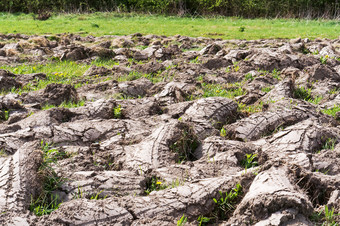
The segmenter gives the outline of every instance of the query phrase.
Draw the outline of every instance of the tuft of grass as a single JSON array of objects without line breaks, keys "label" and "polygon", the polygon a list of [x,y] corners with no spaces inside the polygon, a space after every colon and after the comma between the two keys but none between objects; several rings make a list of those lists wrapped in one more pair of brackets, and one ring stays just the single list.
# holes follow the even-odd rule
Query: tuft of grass
[{"label": "tuft of grass", "polygon": [[227,134],[225,129],[222,127],[222,129],[220,131],[220,136],[225,137],[226,137]]},{"label": "tuft of grass", "polygon": [[323,113],[331,116],[336,117],[336,113],[340,111],[340,105],[334,105],[334,107],[327,109],[321,110],[322,113],[323,111]]},{"label": "tuft of grass", "polygon": [[199,145],[199,141],[197,137],[191,132],[191,128],[184,128],[182,132],[181,137],[175,142],[170,145],[170,149],[174,152],[176,153],[177,157],[177,163],[181,163],[184,161],[192,161],[196,160],[196,158],[193,154],[193,153]]},{"label": "tuft of grass", "polygon": [[327,59],[328,61],[329,57],[328,55],[324,56],[321,56],[320,59],[320,63],[323,64],[327,64]]},{"label": "tuft of grass", "polygon": [[5,110],[3,109],[1,113],[0,111],[0,120],[5,121],[7,121],[9,119],[9,115],[10,111],[9,110]]},{"label": "tuft of grass", "polygon": [[256,159],[258,155],[256,154],[246,154],[245,159],[244,158],[241,162],[241,165],[246,169],[248,169],[254,167],[258,165],[258,162],[254,160]]},{"label": "tuft of grass", "polygon": [[42,110],[46,110],[57,107],[62,108],[75,108],[80,107],[85,105],[85,101],[83,100],[82,100],[78,102],[73,102],[71,101],[67,102],[65,101],[58,106],[52,105],[47,104],[42,107]]},{"label": "tuft of grass", "polygon": [[41,193],[37,198],[31,197],[31,202],[29,208],[29,210],[35,214],[35,215],[40,216],[49,214],[55,210],[58,209],[61,202],[60,198],[53,192],[59,189],[66,179],[58,176],[54,170],[52,166],[53,164],[57,163],[57,160],[67,157],[66,154],[55,149],[51,149],[51,144],[45,143],[42,139],[41,143],[41,147],[43,154],[43,161],[39,169],[39,173],[43,179],[43,189]]},{"label": "tuft of grass", "polygon": [[114,118],[119,119],[121,119],[123,117],[121,105],[119,105],[113,109],[113,114]]},{"label": "tuft of grass", "polygon": [[146,181],[146,189],[144,191],[146,195],[148,195],[153,191],[157,191],[166,189],[168,186],[164,184],[161,180],[161,179],[156,176],[152,176],[149,180]]},{"label": "tuft of grass", "polygon": [[240,87],[235,88],[227,89],[222,85],[216,84],[210,84],[202,83],[203,95],[202,97],[204,98],[209,97],[213,97],[217,96],[224,97],[228,98],[233,99],[238,96],[241,96],[246,94],[246,91],[245,91]]},{"label": "tuft of grass", "polygon": [[[184,36],[199,37],[206,37],[228,39],[245,39],[252,40],[257,39],[282,38],[286,38],[290,39],[299,37],[312,39],[317,38],[327,38],[334,39],[338,38],[340,31],[339,26],[334,26],[339,21],[321,19],[317,20],[297,19],[249,19],[230,17],[185,17],[154,15],[144,15],[133,13],[129,13],[125,14],[121,13],[109,12],[100,13],[99,12],[87,14],[60,14],[53,16],[48,21],[38,21],[33,19],[30,15],[20,14],[0,13],[0,29],[2,33],[18,33],[15,31],[20,31],[20,33],[29,35],[36,34],[46,34],[48,33],[53,35],[67,32],[72,33],[80,33],[85,36],[90,34],[95,36],[112,35],[127,35],[139,32],[143,34],[147,34],[164,35],[169,36],[179,34]],[[239,32],[242,27],[246,28],[246,32]]]},{"label": "tuft of grass", "polygon": [[181,219],[177,221],[177,226],[184,226],[187,222],[187,217],[185,217],[184,213],[183,216],[180,218]]},{"label": "tuft of grass", "polygon": [[264,87],[260,90],[263,92],[267,93],[271,91],[272,89],[272,87]]},{"label": "tuft of grass", "polygon": [[238,111],[244,114],[249,114],[247,115],[259,112],[261,112],[263,108],[263,102],[261,101],[260,103],[251,105],[247,105],[240,102],[238,102]]},{"label": "tuft of grass", "polygon": [[328,138],[325,142],[322,148],[323,149],[325,149],[334,150],[336,143],[336,139],[332,138]]},{"label": "tuft of grass", "polygon": [[197,220],[198,221],[198,225],[200,226],[204,226],[206,225],[211,221],[209,220],[213,220],[211,218],[203,216],[204,215],[200,215]]},{"label": "tuft of grass", "polygon": [[242,187],[239,183],[238,185],[237,183],[236,188],[232,189],[229,193],[227,191],[225,194],[221,191],[219,191],[220,197],[217,199],[213,198],[213,200],[216,204],[213,215],[214,215],[215,220],[226,220],[228,215],[232,212],[235,208],[236,201],[242,193]]},{"label": "tuft of grass", "polygon": [[[79,83],[75,84],[75,81],[83,76],[84,73],[93,65],[99,66],[112,67],[118,63],[112,60],[97,60],[93,61],[90,65],[86,64],[79,64],[75,62],[71,61],[53,61],[53,60],[45,64],[37,64],[31,65],[27,64],[23,64],[16,66],[6,65],[0,66],[0,70],[1,69],[7,70],[15,74],[45,73],[47,77],[46,79],[37,79],[28,83],[28,84],[22,87],[17,89],[13,88],[10,92],[15,93],[21,94],[23,92],[27,92],[39,90],[45,88],[48,84],[55,83],[67,84],[76,85],[76,89],[87,83]],[[8,93],[8,92],[1,92],[1,95]]]},{"label": "tuft of grass", "polygon": [[310,220],[315,223],[319,225],[319,224],[323,226],[339,226],[339,225],[336,219],[336,216],[340,216],[340,214],[336,214],[333,206],[331,210],[327,205],[325,205],[324,210],[319,212],[315,212],[310,216]]},{"label": "tuft of grass", "polygon": [[298,99],[306,100],[307,101],[311,99],[312,99],[311,93],[311,89],[307,89],[304,87],[297,87],[296,89],[295,87],[294,93],[294,97]]}]

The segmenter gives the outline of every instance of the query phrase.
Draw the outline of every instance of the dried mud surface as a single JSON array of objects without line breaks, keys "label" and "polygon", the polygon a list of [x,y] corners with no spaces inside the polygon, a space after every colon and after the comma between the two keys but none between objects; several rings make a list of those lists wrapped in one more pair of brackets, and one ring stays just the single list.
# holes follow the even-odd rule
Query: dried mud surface
[{"label": "dried mud surface", "polygon": [[[1,121],[0,134],[0,224],[14,225],[175,225],[184,213],[190,225],[197,225],[198,216],[215,217],[211,222],[223,225],[316,225],[311,220],[312,215],[327,206],[340,213],[340,142],[339,112],[331,117],[322,111],[340,105],[340,40],[262,40],[252,41],[232,40],[228,41],[177,36],[169,37],[136,34],[128,36],[85,37],[64,34],[55,36],[0,35],[0,65],[19,65],[23,63],[45,63],[52,59],[89,63],[98,58],[113,59],[120,63],[112,68],[92,66],[83,76],[84,85],[76,89],[73,85],[49,84],[45,89],[19,94],[8,93],[0,96]],[[60,207],[49,215],[38,217],[28,210],[32,201],[41,194],[45,181],[40,169],[44,161],[41,145],[42,140],[64,155],[50,165],[63,182],[54,192],[62,201]],[[5,91],[20,87],[35,79],[47,79],[45,74],[16,74],[0,69],[0,90]],[[224,219],[217,219],[214,198],[220,199],[219,191],[229,192],[238,184],[242,185],[242,192]],[[64,108],[40,109],[45,104],[58,105],[65,101],[74,101],[85,100],[85,105],[77,108]],[[256,154],[257,166],[245,170],[243,162],[247,154]],[[166,189],[156,190],[147,195],[146,191],[156,176],[161,185],[168,185]],[[300,86],[310,91],[309,100],[322,97],[319,103],[305,100],[297,93]],[[150,75],[128,81],[117,81],[135,71]],[[243,91],[231,98],[223,97],[222,93]],[[160,78],[157,82],[150,81],[150,76]],[[91,199],[92,194],[99,194],[98,199]]]}]

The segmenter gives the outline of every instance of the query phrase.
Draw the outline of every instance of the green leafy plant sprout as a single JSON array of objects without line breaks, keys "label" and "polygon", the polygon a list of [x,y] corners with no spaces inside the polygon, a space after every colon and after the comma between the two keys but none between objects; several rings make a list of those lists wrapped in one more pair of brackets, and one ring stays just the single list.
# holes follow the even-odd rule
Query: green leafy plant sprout
[{"label": "green leafy plant sprout", "polygon": [[46,110],[57,107],[62,108],[75,108],[80,107],[85,105],[85,101],[83,100],[77,102],[67,101],[69,102],[65,101],[63,102],[58,106],[47,104],[45,104],[42,108],[42,110]]},{"label": "green leafy plant sprout", "polygon": [[90,200],[95,200],[106,199],[107,197],[107,195],[103,197],[100,197],[100,194],[105,190],[101,190],[101,191],[93,195],[91,195]]},{"label": "green leafy plant sprout", "polygon": [[315,212],[310,216],[310,220],[313,222],[314,222],[323,226],[339,226],[336,219],[335,218],[336,216],[340,216],[340,214],[335,214],[335,210],[333,206],[331,210],[326,204],[323,211],[322,209],[320,212]]},{"label": "green leafy plant sprout", "polygon": [[324,211],[325,218],[324,216],[324,218],[325,222],[323,222],[328,224],[326,225],[332,226],[336,226],[338,225],[335,221],[334,217],[337,216],[339,216],[340,214],[334,214],[334,208],[333,206],[331,210],[329,210],[329,209],[327,205],[326,204]]},{"label": "green leafy plant sprout", "polygon": [[56,190],[60,188],[63,183],[65,182],[66,178],[59,177],[52,167],[52,165],[56,163],[58,159],[63,158],[67,156],[64,152],[61,152],[56,149],[51,149],[52,144],[45,142],[41,139],[41,147],[43,154],[43,161],[38,171],[43,178],[43,189],[40,195],[35,199],[31,196],[31,203],[28,209],[38,216],[49,214],[53,211],[58,208],[61,202],[58,196],[53,194]]},{"label": "green leafy plant sprout", "polygon": [[0,114],[0,120],[7,121],[9,119],[9,115],[10,111],[8,110],[2,110],[2,114]]},{"label": "green leafy plant sprout", "polygon": [[39,216],[47,215],[51,213],[55,210],[58,209],[61,203],[60,199],[59,199],[58,195],[48,194],[50,193],[45,193],[44,195],[40,196],[35,200],[31,196],[31,201],[29,209],[32,212],[36,215]]},{"label": "green leafy plant sprout", "polygon": [[211,218],[207,217],[205,217],[202,215],[200,215],[197,220],[198,221],[198,225],[200,226],[204,226],[208,223],[210,222]]},{"label": "green leafy plant sprout", "polygon": [[198,59],[198,55],[197,57],[191,60],[190,61],[191,64],[199,64],[202,62]]},{"label": "green leafy plant sprout", "polygon": [[254,79],[254,78],[251,73],[248,73],[245,75],[245,79],[248,80],[253,81]]},{"label": "green leafy plant sprout", "polygon": [[238,185],[237,183],[236,188],[232,189],[229,193],[227,192],[224,194],[220,191],[219,190],[220,198],[218,199],[213,198],[213,202],[214,201],[216,205],[215,212],[215,218],[221,220],[225,220],[230,212],[234,210],[237,198],[242,194],[242,187],[239,183]]},{"label": "green leafy plant sprout", "polygon": [[196,160],[196,158],[193,154],[193,153],[199,145],[199,142],[196,136],[191,132],[191,128],[185,128],[182,132],[181,136],[177,141],[170,145],[170,149],[177,154],[177,163],[181,163],[184,161],[192,161]]},{"label": "green leafy plant sprout", "polygon": [[270,92],[272,88],[270,87],[263,87],[261,90],[261,91],[266,93]]},{"label": "green leafy plant sprout", "polygon": [[220,131],[220,136],[225,137],[226,137],[227,134],[225,129],[223,127]]},{"label": "green leafy plant sprout", "polygon": [[308,101],[308,100],[312,99],[311,93],[311,89],[307,89],[304,87],[297,87],[294,91],[294,97],[298,99],[302,99]]},{"label": "green leafy plant sprout", "polygon": [[161,179],[156,176],[152,176],[147,182],[146,180],[146,189],[143,191],[147,194],[145,195],[149,195],[152,191],[157,191],[166,189],[168,186],[164,184],[161,180]]},{"label": "green leafy plant sprout", "polygon": [[280,71],[279,71],[276,69],[274,69],[271,74],[272,74],[272,77],[278,80],[282,79],[281,78],[280,75]]},{"label": "green leafy plant sprout", "polygon": [[8,155],[5,150],[6,149],[1,148],[3,149],[0,149],[0,157],[7,157]]},{"label": "green leafy plant sprout", "polygon": [[328,55],[324,56],[321,56],[320,59],[321,64],[327,64],[327,61],[329,57]]},{"label": "green leafy plant sprout", "polygon": [[254,167],[258,165],[258,162],[254,160],[256,159],[258,155],[256,154],[246,154],[245,159],[241,161],[241,165],[246,169],[248,169]]},{"label": "green leafy plant sprout", "polygon": [[184,226],[187,222],[187,217],[185,217],[184,213],[183,216],[180,218],[181,219],[177,221],[177,226]]},{"label": "green leafy plant sprout", "polygon": [[243,26],[239,27],[239,31],[242,32],[246,31],[245,30],[245,28],[246,27]]},{"label": "green leafy plant sprout", "polygon": [[122,117],[122,110],[121,105],[119,105],[113,109],[114,117],[114,118],[119,119],[123,118]]},{"label": "green leafy plant sprout", "polygon": [[336,117],[336,113],[340,111],[340,105],[335,105],[331,108],[322,110],[320,111],[323,112],[323,113],[331,116]]},{"label": "green leafy plant sprout", "polygon": [[334,150],[336,143],[336,139],[332,138],[328,138],[325,142],[325,143],[322,148],[325,149]]}]

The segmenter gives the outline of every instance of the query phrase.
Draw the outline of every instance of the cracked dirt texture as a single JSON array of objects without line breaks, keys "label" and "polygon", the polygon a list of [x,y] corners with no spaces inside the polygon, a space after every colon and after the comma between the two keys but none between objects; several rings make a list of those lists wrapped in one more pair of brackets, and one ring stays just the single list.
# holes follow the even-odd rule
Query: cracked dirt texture
[{"label": "cracked dirt texture", "polygon": [[[197,225],[199,215],[211,218],[210,225],[319,225],[311,216],[328,206],[340,214],[340,137],[339,114],[327,115],[324,110],[340,105],[340,40],[317,39],[313,41],[307,39],[287,40],[224,40],[178,36],[168,37],[152,35],[136,34],[126,36],[84,37],[72,34],[59,34],[52,40],[51,36],[0,35],[0,65],[41,64],[47,63],[52,59],[74,61],[78,64],[88,64],[97,59],[110,59],[118,62],[113,68],[93,66],[71,84],[50,84],[43,88],[32,92],[10,93],[38,80],[48,80],[45,73],[19,74],[0,69],[0,208],[0,224],[5,225],[175,225],[183,215],[188,218],[188,225]],[[52,145],[53,149],[66,155],[50,165],[57,176],[66,180],[52,192],[60,198],[61,206],[49,215],[37,216],[29,211],[30,201],[43,192],[44,180],[40,170],[43,163],[42,140]],[[219,191],[230,192],[238,184],[242,185],[242,192],[224,219],[216,217],[217,206],[213,199],[220,199]],[[82,100],[86,103],[83,107],[68,108],[55,107],[46,111],[41,108],[47,104],[57,106],[66,101],[76,102]],[[155,176],[167,188],[146,192]],[[247,155],[255,155],[256,166],[245,169],[244,164]],[[303,87],[310,96],[304,99],[298,92]],[[121,79],[134,73],[148,76]],[[99,200],[90,198],[99,193]],[[83,86],[74,88],[80,81]],[[311,101],[322,96],[319,102]],[[335,216],[335,222],[340,222],[340,218]]]}]

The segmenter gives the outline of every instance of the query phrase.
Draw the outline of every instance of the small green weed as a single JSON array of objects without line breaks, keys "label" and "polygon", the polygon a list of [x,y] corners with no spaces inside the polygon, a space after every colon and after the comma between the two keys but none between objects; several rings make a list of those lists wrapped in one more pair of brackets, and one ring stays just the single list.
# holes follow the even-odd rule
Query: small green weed
[{"label": "small green weed", "polygon": [[7,121],[9,119],[9,115],[10,111],[8,110],[2,110],[2,112],[0,112],[0,120]]},{"label": "small green weed", "polygon": [[321,101],[323,98],[322,96],[317,96],[314,98],[312,98],[308,100],[307,101],[314,104],[318,105]]},{"label": "small green weed", "polygon": [[36,199],[34,200],[31,196],[31,201],[29,209],[32,212],[36,215],[39,216],[47,215],[51,213],[55,210],[58,209],[61,203],[60,199],[59,199],[58,195],[54,195],[49,193],[43,193],[45,194],[41,195]]},{"label": "small green weed", "polygon": [[225,129],[223,127],[220,131],[220,136],[225,137],[226,137],[227,134]]},{"label": "small green weed", "polygon": [[184,213],[183,216],[180,218],[181,219],[177,221],[177,226],[184,226],[187,222],[187,217],[185,217]]},{"label": "small green weed", "polygon": [[245,27],[244,26],[240,26],[242,27],[239,27],[239,32],[244,32],[245,31]]},{"label": "small green weed", "polygon": [[170,149],[177,154],[177,163],[181,163],[184,161],[192,161],[196,160],[196,158],[193,154],[193,153],[199,145],[199,142],[196,136],[192,133],[190,128],[186,128],[182,131],[182,135],[177,141],[170,145]]},{"label": "small green weed", "polygon": [[249,114],[248,115],[253,113],[260,112],[262,111],[263,107],[263,102],[261,102],[257,104],[251,105],[247,105],[240,102],[238,102],[238,111],[245,114]]},{"label": "small green weed", "polygon": [[322,148],[323,149],[335,150],[334,149],[336,144],[336,140],[333,138],[328,138],[325,142]]},{"label": "small green weed", "polygon": [[339,226],[338,222],[337,224],[336,216],[340,216],[340,214],[335,214],[335,210],[334,207],[330,210],[328,206],[326,205],[324,208],[324,210],[317,213],[318,212],[314,212],[310,217],[310,220],[315,223],[319,224],[323,226]]},{"label": "small green weed", "polygon": [[195,59],[191,60],[190,61],[191,64],[201,64],[202,62],[198,59],[198,55]]},{"label": "small green weed", "polygon": [[121,119],[123,115],[122,114],[122,110],[121,105],[119,105],[113,109],[114,118],[119,119]]},{"label": "small green weed", "polygon": [[340,105],[334,105],[334,107],[327,109],[321,110],[322,113],[323,111],[323,113],[331,116],[336,117],[336,113],[340,111]]},{"label": "small green weed", "polygon": [[263,92],[267,93],[271,91],[272,89],[272,87],[264,87],[260,90]]},{"label": "small green weed", "polygon": [[216,204],[215,210],[214,211],[215,219],[221,220],[225,220],[231,211],[232,212],[235,208],[236,201],[242,193],[242,187],[239,183],[238,185],[237,183],[236,188],[232,189],[229,193],[227,192],[224,194],[220,191],[219,190],[220,198],[218,199],[213,198],[213,200]]},{"label": "small green weed", "polygon": [[331,90],[330,89],[329,94],[335,94],[339,93],[340,89],[339,88],[335,88]]},{"label": "small green weed", "polygon": [[254,78],[251,73],[248,73],[245,75],[245,79],[248,80],[253,81],[254,79]]},{"label": "small green weed", "polygon": [[282,73],[276,69],[274,69],[271,74],[273,78],[278,79],[276,80],[281,80],[280,74]]},{"label": "small green weed", "polygon": [[202,215],[200,215],[197,220],[198,221],[198,225],[200,226],[204,226],[210,222],[211,218],[205,217]]},{"label": "small green weed", "polygon": [[329,57],[328,55],[324,56],[321,56],[320,59],[321,64],[327,64],[327,61]]},{"label": "small green weed", "polygon": [[42,110],[46,110],[57,107],[62,108],[75,108],[80,107],[85,105],[85,101],[83,100],[76,102],[69,101],[67,102],[65,101],[63,102],[58,106],[47,104],[45,104],[42,108]]},{"label": "small green weed", "polygon": [[246,156],[246,158],[241,161],[241,165],[246,169],[248,169],[254,167],[258,165],[258,162],[254,160],[256,159],[258,155],[256,154],[246,154],[245,158]]},{"label": "small green weed", "polygon": [[232,99],[238,96],[244,95],[247,93],[240,87],[231,88],[225,89],[227,88],[222,85],[216,84],[210,84],[202,83],[203,94],[203,98],[209,97],[213,97],[217,96],[224,97]]},{"label": "small green weed", "polygon": [[3,157],[7,157],[8,155],[5,150],[6,149],[0,149],[0,158]]},{"label": "small green weed", "polygon": [[31,211],[38,216],[49,214],[58,208],[61,202],[61,201],[57,195],[53,195],[53,192],[61,187],[61,185],[65,182],[66,178],[59,177],[52,167],[52,165],[56,163],[59,159],[67,157],[67,155],[63,152],[61,152],[55,149],[51,149],[52,144],[46,143],[42,140],[41,143],[41,148],[43,152],[43,161],[39,169],[39,174],[41,174],[43,178],[43,189],[40,195],[35,199],[31,196],[31,202],[29,208],[30,212]]},{"label": "small green weed", "polygon": [[148,180],[146,182],[146,189],[144,191],[146,195],[149,195],[152,191],[156,191],[163,190],[167,188],[167,184],[166,186],[157,176],[153,176]]},{"label": "small green weed", "polygon": [[311,89],[307,89],[304,87],[299,87],[294,90],[294,97],[298,99],[306,100],[307,101],[311,99],[312,99],[311,93]]}]

